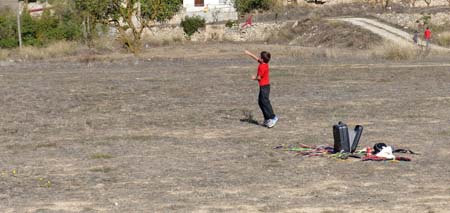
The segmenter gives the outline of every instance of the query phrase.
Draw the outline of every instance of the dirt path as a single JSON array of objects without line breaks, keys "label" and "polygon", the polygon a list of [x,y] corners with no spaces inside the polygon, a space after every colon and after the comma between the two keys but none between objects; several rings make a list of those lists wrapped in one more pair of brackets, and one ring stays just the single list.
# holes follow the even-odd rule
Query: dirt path
[{"label": "dirt path", "polygon": [[[409,33],[404,31],[388,25],[375,20],[364,18],[340,18],[334,20],[339,20],[348,22],[366,29],[398,44],[404,46],[414,46],[414,43],[412,41],[412,35]],[[431,43],[431,48],[435,50],[444,51],[449,51],[449,49],[447,48],[432,44]],[[419,39],[419,44],[424,44],[425,42]]]}]

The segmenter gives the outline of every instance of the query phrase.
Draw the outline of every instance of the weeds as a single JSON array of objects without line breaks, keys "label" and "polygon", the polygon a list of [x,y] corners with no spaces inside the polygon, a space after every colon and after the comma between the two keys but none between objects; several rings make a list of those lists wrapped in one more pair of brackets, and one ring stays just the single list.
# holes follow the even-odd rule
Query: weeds
[{"label": "weeds", "polygon": [[15,58],[26,59],[36,60],[37,59],[45,59],[72,55],[76,54],[79,49],[79,44],[75,42],[62,41],[58,41],[46,47],[42,48],[35,47],[31,46],[26,46],[21,49],[17,48],[10,51],[8,55]]},{"label": "weeds", "polygon": [[113,156],[109,154],[103,153],[97,153],[95,154],[94,154],[90,157],[93,159],[108,159],[113,158]]},{"label": "weeds", "polygon": [[417,54],[417,50],[416,50],[412,47],[405,47],[390,43],[385,43],[384,45],[379,48],[375,50],[374,56],[383,58],[383,59],[395,61],[408,60],[412,58]]},{"label": "weeds", "polygon": [[48,179],[40,178],[38,180],[38,186],[41,187],[46,188],[50,188],[52,186],[52,182]]},{"label": "weeds", "polygon": [[438,45],[444,46],[446,47],[450,47],[450,32],[446,32],[439,34],[437,37],[436,41]]}]

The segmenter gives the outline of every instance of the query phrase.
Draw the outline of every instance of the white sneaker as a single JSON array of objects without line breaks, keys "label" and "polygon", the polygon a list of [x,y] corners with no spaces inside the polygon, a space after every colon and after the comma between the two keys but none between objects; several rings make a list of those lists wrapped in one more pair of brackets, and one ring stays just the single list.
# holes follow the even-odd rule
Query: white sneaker
[{"label": "white sneaker", "polygon": [[276,115],[273,119],[269,119],[269,121],[266,126],[269,128],[272,128],[277,123],[278,119],[278,118]]},{"label": "white sneaker", "polygon": [[267,119],[263,121],[263,126],[266,126],[267,128],[267,126],[270,121],[270,119]]}]

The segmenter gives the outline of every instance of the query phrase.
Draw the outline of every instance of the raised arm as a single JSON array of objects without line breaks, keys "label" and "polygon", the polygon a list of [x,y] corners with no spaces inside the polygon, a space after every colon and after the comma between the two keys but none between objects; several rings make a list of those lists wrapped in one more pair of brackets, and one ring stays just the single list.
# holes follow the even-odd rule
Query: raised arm
[{"label": "raised arm", "polygon": [[255,55],[249,51],[247,50],[245,50],[245,54],[249,56],[254,59],[254,60],[259,61],[259,58]]}]

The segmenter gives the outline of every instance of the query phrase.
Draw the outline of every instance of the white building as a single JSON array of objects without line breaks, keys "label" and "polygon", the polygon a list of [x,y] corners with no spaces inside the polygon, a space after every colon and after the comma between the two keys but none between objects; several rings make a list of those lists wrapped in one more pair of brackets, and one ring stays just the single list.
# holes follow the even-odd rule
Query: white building
[{"label": "white building", "polygon": [[238,20],[238,15],[234,6],[232,0],[183,0],[183,15],[190,16],[200,16],[204,18],[208,24],[209,23],[220,21],[235,20]]}]

